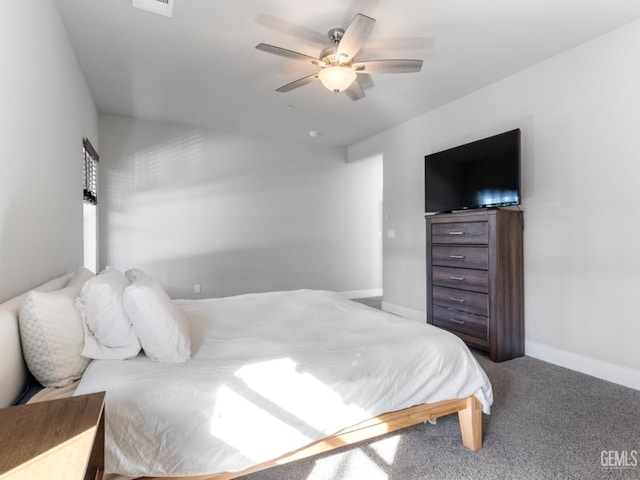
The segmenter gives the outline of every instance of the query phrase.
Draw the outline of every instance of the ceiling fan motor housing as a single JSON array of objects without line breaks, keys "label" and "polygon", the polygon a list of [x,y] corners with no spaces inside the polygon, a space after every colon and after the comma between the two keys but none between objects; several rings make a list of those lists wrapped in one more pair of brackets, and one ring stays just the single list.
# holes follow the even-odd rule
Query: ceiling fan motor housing
[{"label": "ceiling fan motor housing", "polygon": [[349,65],[350,62],[345,62],[346,57],[342,57],[337,55],[338,46],[345,32],[344,28],[336,27],[328,31],[328,36],[333,44],[323,49],[320,54],[320,59],[328,65]]},{"label": "ceiling fan motor housing", "polygon": [[347,65],[351,62],[344,62],[346,56],[339,56],[337,53],[338,44],[334,44],[336,45],[329,46],[323,49],[320,54],[320,59],[328,65]]}]

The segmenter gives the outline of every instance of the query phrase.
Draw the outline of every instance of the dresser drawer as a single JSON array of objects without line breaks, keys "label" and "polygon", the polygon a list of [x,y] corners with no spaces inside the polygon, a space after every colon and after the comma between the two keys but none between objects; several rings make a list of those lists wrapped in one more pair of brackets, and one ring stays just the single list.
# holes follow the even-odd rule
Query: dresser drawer
[{"label": "dresser drawer", "polygon": [[463,268],[476,269],[488,269],[488,247],[457,246],[432,246],[432,265],[439,266]]},{"label": "dresser drawer", "polygon": [[433,304],[439,306],[458,310],[488,317],[489,315],[489,301],[488,294],[437,286],[433,286]]},{"label": "dresser drawer", "polygon": [[488,340],[488,319],[484,317],[441,307],[433,306],[433,325],[456,332],[470,335],[483,340]]},{"label": "dresser drawer", "polygon": [[488,293],[488,270],[477,270],[448,267],[434,266],[432,269],[432,284],[440,286],[449,287],[479,292]]},{"label": "dresser drawer", "polygon": [[488,244],[488,224],[485,220],[480,222],[433,223],[431,229],[431,240],[433,244]]}]

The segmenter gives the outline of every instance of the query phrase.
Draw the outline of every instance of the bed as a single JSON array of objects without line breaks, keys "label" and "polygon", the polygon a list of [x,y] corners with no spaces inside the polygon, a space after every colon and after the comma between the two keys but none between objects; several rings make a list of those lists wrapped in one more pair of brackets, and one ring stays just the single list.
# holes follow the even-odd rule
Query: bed
[{"label": "bed", "polygon": [[[91,360],[78,383],[73,385],[74,395],[106,390],[106,471],[129,477],[168,478],[229,479],[350,444],[452,413],[458,413],[463,444],[474,451],[482,447],[481,412],[489,413],[493,395],[489,380],[465,345],[455,336],[427,324],[408,320],[355,303],[331,291],[300,290],[240,295],[216,299],[171,301],[189,323],[191,358],[183,362],[152,361],[144,352],[128,360]],[[14,401],[28,374],[21,353],[17,314],[25,295],[0,304],[2,407]],[[40,290],[54,290],[67,284],[70,275],[46,283]]]}]

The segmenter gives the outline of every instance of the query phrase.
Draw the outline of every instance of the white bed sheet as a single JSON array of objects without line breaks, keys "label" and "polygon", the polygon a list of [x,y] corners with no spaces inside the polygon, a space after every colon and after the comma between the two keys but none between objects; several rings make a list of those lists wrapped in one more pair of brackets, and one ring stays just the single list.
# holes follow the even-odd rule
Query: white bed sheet
[{"label": "white bed sheet", "polygon": [[75,395],[106,390],[106,471],[131,476],[154,475],[178,476],[240,470],[274,458],[377,415],[423,403],[476,395],[487,414],[493,398],[489,379],[460,339],[435,327],[375,310],[326,291],[301,290],[243,295],[218,299],[174,301],[189,319],[194,357],[186,363],[172,364],[153,362],[143,355],[129,361],[94,360],[86,370]]}]

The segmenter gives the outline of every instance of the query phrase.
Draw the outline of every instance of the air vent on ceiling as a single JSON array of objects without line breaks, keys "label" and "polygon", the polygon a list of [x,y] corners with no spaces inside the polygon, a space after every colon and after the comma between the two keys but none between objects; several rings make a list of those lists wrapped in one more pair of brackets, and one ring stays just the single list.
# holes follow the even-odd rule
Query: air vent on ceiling
[{"label": "air vent on ceiling", "polygon": [[169,17],[171,17],[172,13],[174,0],[131,0],[134,7]]}]

